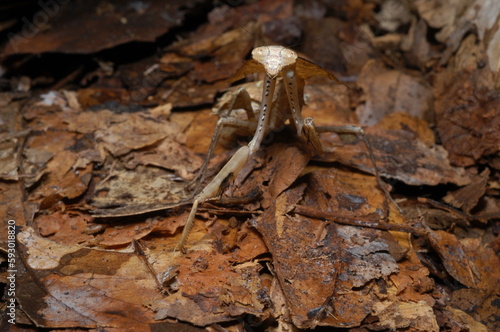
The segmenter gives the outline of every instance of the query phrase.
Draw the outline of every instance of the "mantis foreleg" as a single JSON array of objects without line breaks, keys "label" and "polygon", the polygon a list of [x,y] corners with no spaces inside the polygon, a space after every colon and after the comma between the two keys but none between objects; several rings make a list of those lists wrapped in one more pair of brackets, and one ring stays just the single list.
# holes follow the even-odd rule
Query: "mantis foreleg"
[{"label": "mantis foreleg", "polygon": [[186,241],[194,222],[194,220],[197,210],[199,204],[207,200],[216,196],[220,193],[222,183],[228,178],[239,172],[249,158],[250,150],[248,146],[243,146],[238,150],[215,177],[200,193],[195,196],[189,216],[178,244],[178,249],[183,252],[185,252],[184,247]]},{"label": "mantis foreleg", "polygon": [[243,120],[238,119],[229,117],[225,117],[218,120],[214,133],[212,137],[211,143],[204,162],[195,178],[191,181],[191,185],[194,185],[193,192],[195,195],[199,190],[199,188],[205,179],[206,175],[207,168],[211,158],[221,134],[225,127],[239,127],[246,128],[250,131],[255,131],[257,125],[255,122]]},{"label": "mantis foreleg", "polygon": [[[200,193],[195,196],[190,213],[177,248],[184,253],[184,246],[191,229],[193,225],[198,206],[201,203],[220,194],[222,184],[227,178],[237,174],[245,164],[249,157],[255,153],[258,149],[269,129],[270,112],[272,108],[272,103],[276,82],[276,78],[271,78],[267,75],[264,83],[262,100],[260,108],[258,121],[256,130],[253,138],[248,145],[240,148],[227,163],[216,176]],[[216,139],[218,134],[214,134]]]}]

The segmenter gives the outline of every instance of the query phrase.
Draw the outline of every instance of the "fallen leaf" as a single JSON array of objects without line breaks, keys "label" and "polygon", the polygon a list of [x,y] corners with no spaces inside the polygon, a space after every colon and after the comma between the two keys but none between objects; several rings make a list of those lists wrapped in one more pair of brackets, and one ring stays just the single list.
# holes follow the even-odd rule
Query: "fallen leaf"
[{"label": "fallen leaf", "polygon": [[261,266],[256,262],[248,262],[240,264],[234,264],[230,258],[215,251],[210,241],[202,241],[191,247],[186,255],[174,258],[172,253],[159,253],[164,259],[158,260],[159,256],[154,256],[149,259],[157,258],[155,268],[161,271],[165,271],[169,265],[174,264],[179,266],[176,282],[178,290],[171,297],[155,302],[155,308],[163,314],[156,318],[172,317],[201,326],[217,322],[230,321],[246,312],[258,316],[263,314],[263,310],[268,306],[268,289],[263,288],[259,273]]},{"label": "fallen leaf", "polygon": [[[133,41],[154,42],[156,38],[180,24],[188,13],[199,8],[201,1],[197,0],[173,2],[167,7],[160,1],[129,3],[124,2],[114,3],[95,1],[88,3],[57,3],[43,4],[34,15],[26,19],[21,31],[13,36],[5,51],[7,54],[56,52],[71,53],[92,53],[118,45]],[[150,26],[145,26],[142,22],[151,22]],[[83,38],[74,38],[75,34]],[[92,19],[98,17],[98,20]]]},{"label": "fallen leaf", "polygon": [[63,245],[37,236],[30,227],[18,234],[19,250],[27,271],[21,274],[19,279],[18,300],[21,307],[37,326],[56,328],[70,328],[76,326],[91,328],[102,326],[118,328],[134,328],[142,330],[150,324],[154,323],[154,312],[144,306],[162,296],[156,288],[154,279],[140,258],[132,253],[120,253],[89,249],[74,245]]},{"label": "fallen leaf", "polygon": [[182,144],[175,139],[165,138],[157,145],[154,148],[131,152],[125,158],[125,166],[128,168],[135,168],[139,165],[151,165],[174,171],[178,175],[187,180],[191,180],[194,176],[194,174],[201,166],[203,162],[201,158],[188,149]]},{"label": "fallen leaf", "polygon": [[89,242],[93,239],[93,236],[87,233],[87,229],[88,223],[91,223],[91,218],[78,212],[73,212],[67,213],[57,212],[47,215],[41,215],[35,219],[39,230],[40,235],[46,237],[50,236],[51,240],[56,241],[61,244],[65,244],[69,245],[76,244],[85,244]]},{"label": "fallen leaf", "polygon": [[483,324],[477,321],[467,313],[459,309],[448,306],[446,307],[444,312],[447,316],[446,318],[451,322],[447,322],[447,325],[455,325],[457,329],[462,329],[463,327],[467,328],[471,331],[484,332],[488,332],[488,328]]},{"label": "fallen leaf", "polygon": [[474,263],[466,254],[462,246],[458,240],[454,235],[444,231],[434,231],[428,230],[428,237],[432,247],[439,255],[448,273],[456,279],[456,280],[469,287],[476,287],[479,281],[479,276],[477,270],[477,268]]},{"label": "fallen leaf", "polygon": [[442,199],[450,205],[463,210],[468,213],[475,207],[486,192],[487,187],[487,183],[490,173],[489,169],[485,169],[482,173],[472,177],[471,183],[462,188],[449,193]]},{"label": "fallen leaf", "polygon": [[[387,130],[374,126],[366,129],[367,138],[372,147],[379,172],[382,176],[396,179],[411,185],[435,185],[443,183],[453,183],[459,185],[464,185],[471,182],[464,169],[451,166],[445,149],[439,145],[428,145],[414,136],[416,131],[400,130]],[[322,161],[336,161],[373,173],[373,165],[368,156],[368,152],[364,144],[360,144],[360,140],[348,143],[340,141],[337,136],[333,134],[322,138],[325,154],[315,158]]]},{"label": "fallen leaf", "polygon": [[378,316],[380,321],[373,324],[369,324],[369,327],[376,329],[385,329],[394,330],[398,329],[411,328],[412,331],[432,332],[436,332],[440,331],[438,324],[434,315],[433,308],[424,301],[420,301],[415,303],[409,302],[402,302],[392,303],[386,307],[382,305],[374,305],[374,315]]},{"label": "fallen leaf", "polygon": [[435,105],[437,129],[444,146],[450,154],[449,158],[452,164],[463,166],[473,165],[477,161],[486,161],[500,151],[500,98],[495,90],[485,91],[477,91],[476,86],[485,86],[480,75],[480,70],[476,70],[474,74],[463,72],[457,74],[444,72],[441,78],[442,82],[436,89],[436,100]]},{"label": "fallen leaf", "polygon": [[[27,142],[27,147],[37,150],[39,155],[54,156],[48,160],[44,166],[44,171],[45,175],[42,182],[35,187],[31,192],[30,201],[41,204],[41,208],[48,208],[56,204],[65,198],[72,199],[79,197],[87,190],[91,178],[92,166],[93,165],[89,164],[79,170],[74,167],[75,163],[78,159],[77,153],[71,148],[75,145],[76,134],[67,132],[62,130],[54,130],[30,136]],[[42,159],[47,159],[47,157],[39,157]],[[27,160],[27,166],[31,163]]]},{"label": "fallen leaf", "polygon": [[[323,221],[292,214],[286,207],[292,206],[302,199],[300,193],[305,189],[301,186],[287,190],[277,197],[274,204],[255,221],[257,230],[261,233],[273,257],[273,263],[290,312],[291,319],[296,326],[302,328],[317,325],[344,326],[356,326],[369,314],[372,301],[375,301],[375,293],[365,294],[366,290],[354,291],[353,288],[364,289],[370,281],[396,272],[398,268],[392,257],[385,252],[389,247],[382,241],[378,241],[374,230],[361,230],[350,226],[323,226]],[[344,196],[351,199],[354,205],[341,204],[344,210],[362,216],[368,211],[373,212],[373,206],[384,206],[375,202],[373,198],[364,198],[351,191],[349,195],[336,194],[333,198],[329,193],[323,194],[327,199],[319,200],[315,197],[323,192],[314,181],[310,185],[314,190],[307,191],[305,202],[318,202],[322,209],[335,209]],[[330,170],[311,174],[324,177],[320,182],[325,188],[339,188],[324,182],[329,177],[335,178],[336,174]],[[330,304],[324,302],[332,295],[335,299],[333,308],[327,308]],[[332,312],[332,315],[322,316],[322,312]],[[383,200],[383,194],[379,193],[376,199]],[[349,191],[350,186],[345,184],[344,190]],[[373,180],[370,185],[376,186]],[[351,303],[358,303],[355,307]]]},{"label": "fallen leaf", "polygon": [[68,119],[68,130],[86,134],[93,133],[98,145],[98,149],[105,149],[115,156],[123,155],[133,150],[151,146],[167,136],[172,135],[176,133],[176,126],[166,121],[160,121],[156,118],[149,116],[148,112],[141,114],[137,113],[121,114],[116,114],[108,110],[101,110],[96,112],[88,111],[82,112],[75,117]]},{"label": "fallen leaf", "polygon": [[387,69],[380,61],[370,60],[366,63],[359,77],[357,84],[365,92],[364,103],[357,108],[356,113],[361,124],[366,125],[374,125],[388,114],[395,112],[404,112],[408,114],[425,120],[429,122],[433,121],[432,108],[433,98],[432,91],[428,84],[420,74]]},{"label": "fallen leaf", "polygon": [[91,202],[92,206],[96,208],[93,212],[96,216],[105,217],[135,215],[153,211],[163,210],[186,204],[190,193],[186,191],[186,183],[183,181],[179,181],[176,175],[160,169],[149,167],[140,166],[133,170],[117,170],[110,174],[110,180],[103,181],[96,186],[94,195]]}]

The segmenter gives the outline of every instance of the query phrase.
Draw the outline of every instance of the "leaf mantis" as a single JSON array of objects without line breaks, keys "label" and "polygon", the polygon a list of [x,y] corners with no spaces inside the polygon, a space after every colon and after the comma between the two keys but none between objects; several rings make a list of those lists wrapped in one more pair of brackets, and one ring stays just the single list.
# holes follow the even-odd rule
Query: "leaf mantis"
[{"label": "leaf mantis", "polygon": [[[198,193],[194,197],[192,207],[177,247],[181,252],[185,252],[185,244],[194,222],[199,204],[217,196],[228,179],[238,174],[249,160],[259,149],[268,132],[277,130],[287,124],[294,129],[298,137],[310,144],[315,154],[322,154],[322,148],[318,133],[327,132],[333,132],[341,134],[354,134],[362,137],[373,165],[379,186],[390,201],[397,206],[382,182],[375,161],[371,147],[362,128],[354,125],[330,126],[317,127],[311,117],[302,118],[301,111],[304,102],[303,98],[304,80],[313,76],[324,76],[341,83],[333,74],[315,64],[297,56],[296,52],[281,46],[263,46],[255,48],[252,52],[252,59],[246,62],[233,77],[235,81],[253,73],[264,72],[266,73],[263,83],[262,97],[255,124],[255,117],[251,111],[247,111],[248,120],[244,120],[227,117],[220,118],[214,133],[207,157],[196,179],[198,183],[202,182],[211,155],[220,135],[221,129],[225,126],[245,127],[255,132],[248,145],[240,147],[214,178]],[[280,88],[285,90],[288,107],[279,107],[275,95],[278,83],[282,84]]]}]

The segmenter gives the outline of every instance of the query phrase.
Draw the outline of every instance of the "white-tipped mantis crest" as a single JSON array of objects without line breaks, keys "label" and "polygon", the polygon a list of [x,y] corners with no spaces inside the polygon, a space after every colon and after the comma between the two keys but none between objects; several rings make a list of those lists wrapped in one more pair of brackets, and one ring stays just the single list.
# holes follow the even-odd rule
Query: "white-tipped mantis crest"
[{"label": "white-tipped mantis crest", "polygon": [[[286,123],[293,128],[298,137],[309,143],[316,154],[321,154],[322,148],[318,133],[327,132],[354,134],[362,137],[369,154],[380,187],[388,199],[395,204],[380,178],[372,151],[363,129],[353,125],[315,127],[312,117],[302,118],[301,111],[304,102],[303,97],[304,79],[314,76],[324,76],[339,82],[337,78],[326,70],[304,59],[298,57],[294,51],[280,46],[264,46],[253,49],[252,54],[252,59],[246,62],[235,75],[234,81],[254,73],[265,72],[262,96],[260,107],[256,116],[257,124],[253,113],[248,112],[248,121],[226,117],[221,118],[214,133],[206,161],[200,170],[197,180],[202,181],[210,158],[223,126],[236,126],[245,127],[254,130],[254,135],[248,145],[240,148],[213,179],[199,193],[195,195],[190,213],[177,248],[183,252],[186,241],[192,227],[199,204],[217,196],[220,192],[223,185],[229,177],[238,174],[245,164],[259,149],[261,144],[268,133],[283,127]],[[275,92],[278,81],[283,85],[288,103],[288,107],[276,107]]]}]

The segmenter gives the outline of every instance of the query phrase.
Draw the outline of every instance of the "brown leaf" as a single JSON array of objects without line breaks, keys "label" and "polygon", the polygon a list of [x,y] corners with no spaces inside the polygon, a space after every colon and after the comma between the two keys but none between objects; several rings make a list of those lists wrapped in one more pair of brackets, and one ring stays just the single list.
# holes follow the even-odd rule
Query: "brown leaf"
[{"label": "brown leaf", "polygon": [[3,125],[0,129],[0,149],[2,153],[0,156],[0,178],[4,180],[19,180],[19,155],[22,151],[21,147],[24,142],[25,138],[29,131],[22,132],[21,127],[21,122],[22,118],[20,110],[21,106],[19,102],[13,102],[0,106],[0,117]]},{"label": "brown leaf", "polygon": [[374,308],[374,315],[378,316],[380,321],[376,323],[368,325],[368,328],[394,330],[399,329],[412,328],[412,331],[431,332],[436,332],[440,331],[439,327],[434,314],[433,309],[429,304],[424,301],[417,302],[399,302],[393,303],[388,306],[384,306],[384,304],[377,304]]},{"label": "brown leaf", "polygon": [[160,60],[160,69],[165,72],[170,76],[177,77],[187,72],[193,68],[193,62],[191,58],[174,53],[167,53],[163,54]]},{"label": "brown leaf", "polygon": [[[351,189],[356,188],[355,184],[343,184],[337,181],[337,186],[332,186],[326,179],[340,177],[332,171],[325,170],[324,172],[315,172],[311,175],[320,177],[318,182],[310,181],[304,199],[300,193],[304,190],[301,186],[289,189],[277,197],[273,205],[256,220],[256,227],[262,235],[274,259],[274,266],[289,307],[291,319],[296,326],[302,328],[316,325],[351,326],[358,324],[369,314],[372,303],[375,299],[374,293],[353,291],[354,286],[361,289],[371,281],[397,271],[397,265],[390,255],[381,251],[389,250],[383,239],[378,239],[374,230],[362,230],[349,226],[325,226],[323,221],[291,214],[288,206],[292,206],[302,199],[311,204],[317,204],[319,208],[339,211],[338,204],[347,212],[361,216],[378,209],[384,199],[383,193],[373,194],[368,198],[361,197]],[[335,296],[334,308],[325,308],[330,304],[324,302],[331,296]],[[350,194],[338,192],[334,195],[322,191],[326,189],[338,191],[344,190]],[[322,317],[321,312],[332,312],[332,316]],[[376,186],[375,181],[370,180],[371,189]],[[344,204],[346,199],[351,199],[351,205]],[[365,177],[356,184],[368,182]],[[323,199],[318,198],[323,195]]]},{"label": "brown leaf", "polygon": [[[240,264],[233,264],[226,256],[216,252],[213,246],[205,242],[198,242],[186,255],[174,259],[174,264],[179,265],[177,280],[180,289],[165,301],[158,302],[155,306],[165,315],[190,322],[196,325],[207,325],[212,323],[231,320],[244,313],[249,313],[260,316],[267,305],[268,289],[263,288],[259,274],[261,267],[257,262],[253,261]],[[173,261],[168,260],[159,264],[164,266]]]},{"label": "brown leaf", "polygon": [[[459,185],[464,185],[471,182],[463,169],[451,166],[447,158],[447,153],[440,145],[433,145],[429,146],[415,137],[415,131],[401,130],[386,130],[374,126],[366,129],[367,137],[373,149],[377,165],[382,176],[396,179],[411,185],[436,185],[442,183],[453,183]],[[331,135],[322,140],[325,153],[316,159],[324,161],[337,161],[373,173],[373,165],[368,157],[367,149],[359,140],[351,143],[340,143],[336,136]]]},{"label": "brown leaf", "polygon": [[[147,4],[133,6],[122,3],[104,3],[96,0],[85,3],[55,3],[43,4],[36,13],[28,18],[20,33],[14,35],[6,50],[6,54],[55,52],[72,53],[92,53],[118,45],[133,41],[154,42],[157,37],[166,33],[172,28],[177,26],[182,22],[189,11],[194,9],[198,6],[199,0],[178,1],[170,3],[171,6],[165,7],[163,1],[152,1]],[[78,35],[85,38],[73,38]],[[143,24],[150,21],[149,25]]]},{"label": "brown leaf", "polygon": [[484,332],[488,332],[488,328],[483,324],[477,321],[471,316],[465,312],[459,309],[454,308],[450,306],[446,306],[444,313],[447,320],[446,324],[449,326],[453,326],[454,325],[456,329],[461,329],[465,327],[471,331]]},{"label": "brown leaf", "polygon": [[93,236],[86,232],[88,224],[91,223],[91,218],[78,212],[64,213],[60,212],[56,212],[48,215],[42,215],[35,219],[39,229],[40,235],[45,237],[50,236],[51,240],[56,241],[61,244],[65,244],[69,245],[87,243],[93,239]]},{"label": "brown leaf", "polygon": [[190,195],[186,190],[186,183],[182,181],[177,181],[175,175],[169,172],[157,168],[140,166],[133,170],[117,170],[112,173],[112,177],[108,180],[100,183],[96,186],[95,193],[92,199],[92,206],[99,208],[93,211],[98,216],[103,217],[135,215],[153,211],[163,210],[186,204],[185,199]]},{"label": "brown leaf", "polygon": [[[175,124],[157,118],[158,114],[154,116],[150,116],[149,112],[139,113],[116,114],[108,110],[101,110],[97,112],[88,111],[79,113],[77,116],[68,119],[68,130],[86,134],[93,133],[98,144],[97,149],[101,150],[105,149],[115,156],[123,155],[133,150],[151,146],[167,136],[174,135],[178,130]],[[166,110],[167,114],[170,112]]]},{"label": "brown leaf", "polygon": [[9,183],[2,183],[0,193],[0,201],[4,202],[8,202],[8,204],[0,204],[0,214],[5,217],[0,223],[0,227],[3,227],[4,231],[0,233],[0,246],[7,254],[8,250],[8,244],[9,230],[11,234],[14,226],[23,227],[26,225],[26,218],[30,217],[35,214],[37,208],[26,202],[25,193],[20,183],[14,182]]},{"label": "brown leaf", "polygon": [[23,309],[36,325],[54,328],[72,327],[76,326],[94,328],[100,326],[143,329],[153,322],[154,312],[144,306],[148,303],[152,303],[162,294],[157,291],[154,278],[146,268],[143,261],[135,254],[86,249],[75,245],[63,245],[38,237],[30,227],[18,234],[20,253],[29,272],[21,274],[17,299]]},{"label": "brown leaf", "polygon": [[23,153],[25,158],[23,161],[23,167],[25,175],[29,175],[25,181],[25,186],[29,188],[30,187],[40,180],[40,179],[46,172],[45,168],[48,161],[53,158],[53,153],[49,151],[35,149],[33,148],[26,148]]},{"label": "brown leaf", "polygon": [[404,40],[401,48],[406,51],[405,58],[410,66],[420,68],[422,71],[433,64],[432,57],[433,56],[431,46],[427,37],[428,35],[428,26],[424,20],[415,18],[411,22],[411,26]]},{"label": "brown leaf", "polygon": [[449,304],[453,307],[469,313],[473,314],[475,319],[487,325],[489,331],[497,331],[500,325],[496,319],[499,315],[500,311],[495,304],[500,300],[498,295],[492,293],[487,291],[476,289],[463,288],[453,292]]},{"label": "brown leaf", "polygon": [[477,270],[477,268],[472,260],[471,261],[464,251],[462,245],[454,235],[444,231],[436,231],[428,230],[428,237],[431,245],[441,258],[446,269],[449,274],[458,281],[469,287],[477,287],[479,280],[479,276]]},{"label": "brown leaf", "polygon": [[448,193],[443,199],[447,203],[455,207],[463,210],[468,213],[475,207],[486,192],[487,186],[488,181],[490,173],[489,169],[485,169],[482,173],[477,175],[472,178],[471,183],[462,188],[452,192]]},{"label": "brown leaf", "polygon": [[275,143],[265,150],[265,156],[263,169],[258,168],[252,172],[241,186],[234,192],[241,196],[246,195],[257,187],[262,192],[264,200],[261,204],[264,206],[272,205],[274,200],[279,194],[293,183],[301,173],[308,162],[311,154],[305,149],[302,144],[295,144]]},{"label": "brown leaf", "polygon": [[407,253],[404,260],[399,262],[399,273],[393,274],[389,277],[391,283],[397,291],[398,295],[398,299],[405,302],[410,301],[418,302],[419,301],[424,301],[431,305],[436,301],[435,297],[428,293],[435,288],[434,280],[429,277],[429,269],[423,266],[416,253],[414,250],[410,249]]},{"label": "brown leaf", "polygon": [[237,245],[239,249],[234,253],[233,253],[235,261],[240,262],[244,262],[253,259],[258,256],[268,252],[268,250],[262,238],[254,228],[245,223],[242,229],[238,232],[237,237]]},{"label": "brown leaf", "polygon": [[[52,206],[60,201],[64,198],[74,199],[80,196],[86,191],[91,178],[92,166],[90,163],[81,169],[74,168],[76,162],[79,158],[72,147],[75,144],[76,134],[58,130],[51,130],[31,136],[28,141],[27,146],[38,151],[39,154],[51,154],[54,156],[46,163],[44,171],[46,174],[41,183],[31,192],[30,199],[31,200],[42,204],[42,208],[47,208]],[[28,159],[26,166],[31,162]],[[44,156],[39,158],[46,159]]]},{"label": "brown leaf", "polygon": [[[98,235],[95,242],[104,247],[117,247],[129,244],[134,240],[139,240],[154,232],[160,232],[163,234],[174,234],[178,229],[184,225],[187,218],[187,213],[181,213],[183,214],[161,218],[158,217],[154,218],[147,218],[143,223],[140,218],[137,223],[122,225],[117,225],[113,227],[107,227],[103,233]],[[104,216],[109,217],[109,214]]]},{"label": "brown leaf", "polygon": [[[347,68],[357,70],[358,59],[366,60],[364,52],[371,50],[367,46],[365,51],[362,47],[356,48],[356,52],[350,52],[349,48],[351,41],[346,41],[355,25],[354,21],[349,19],[345,20],[335,17],[317,17],[316,14],[303,14],[308,10],[315,12],[319,9],[315,5],[302,4],[300,23],[302,28],[301,43],[296,47],[301,51],[307,55],[308,59],[313,59],[316,64],[333,71],[345,74]],[[297,68],[301,71],[301,66],[309,66],[304,60],[303,64],[298,62]],[[328,77],[331,73],[320,74],[320,76]],[[332,80],[338,81],[332,76]],[[343,4],[348,6],[347,1]]]},{"label": "brown leaf", "polygon": [[350,107],[350,101],[349,90],[344,85],[334,84],[330,82],[321,84],[315,84],[311,82],[305,85],[304,91],[307,101],[302,110],[303,117],[309,116],[313,118],[316,125],[319,126],[326,126],[334,124],[338,125],[347,124],[352,124],[357,122],[356,116],[352,111]]},{"label": "brown leaf", "polygon": [[486,89],[483,82],[485,78],[481,77],[481,70],[476,70],[473,74],[466,72],[455,74],[447,72],[443,73],[441,78],[442,82],[436,88],[437,97],[435,102],[437,130],[445,148],[450,152],[450,160],[453,164],[461,166],[469,166],[480,160],[487,159],[500,151],[500,98],[494,89],[487,91],[477,91],[476,87]]},{"label": "brown leaf", "polygon": [[361,124],[368,125],[374,125],[388,114],[395,112],[404,112],[408,114],[431,122],[433,121],[432,106],[433,99],[432,92],[428,84],[421,75],[408,73],[397,70],[389,70],[380,62],[373,60],[369,60],[365,65],[358,79],[358,85],[365,93],[365,100],[364,104],[359,106],[356,112]]},{"label": "brown leaf", "polygon": [[380,121],[375,127],[382,129],[389,130],[401,130],[406,131],[412,134],[412,138],[416,140],[420,140],[428,146],[431,147],[436,144],[436,140],[435,135],[428,122],[420,118],[405,113],[399,112],[389,114],[382,119]]},{"label": "brown leaf", "polygon": [[465,238],[460,241],[460,243],[463,247],[465,253],[470,260],[475,268],[473,272],[478,282],[475,286],[480,289],[487,290],[493,292],[495,291],[496,287],[500,282],[500,258],[495,253],[491,247],[477,238]]},{"label": "brown leaf", "polygon": [[388,214],[388,207],[384,196],[380,193],[375,177],[369,176],[340,169],[332,168],[319,168],[308,175],[308,186],[304,202],[308,205],[323,211],[334,212],[340,217],[344,215],[348,217],[358,216],[365,217],[372,215],[382,218]]},{"label": "brown leaf", "polygon": [[293,145],[283,146],[280,144],[276,144],[271,147],[269,152],[270,154],[271,162],[269,166],[275,169],[274,175],[270,177],[269,188],[269,193],[273,199],[277,197],[294,182],[307,164],[311,154]]},{"label": "brown leaf", "polygon": [[173,171],[184,179],[189,180],[193,178],[195,171],[199,169],[203,163],[202,158],[196,155],[177,140],[167,137],[154,147],[147,149],[141,149],[141,151],[132,152],[127,155],[125,165],[128,168],[134,168],[138,165],[150,165],[164,168]]}]

